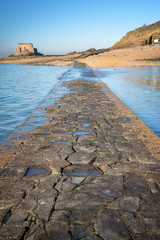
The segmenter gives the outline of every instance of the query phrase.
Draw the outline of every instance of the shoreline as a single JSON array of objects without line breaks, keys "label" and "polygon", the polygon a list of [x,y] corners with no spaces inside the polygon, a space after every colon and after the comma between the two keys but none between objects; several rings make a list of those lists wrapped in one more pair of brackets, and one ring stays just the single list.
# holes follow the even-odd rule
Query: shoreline
[{"label": "shoreline", "polygon": [[[102,82],[99,83],[104,89],[106,88],[110,99],[111,99],[116,102],[117,106],[117,112],[118,116],[119,114],[123,115],[124,118],[133,118],[134,120],[131,128],[136,132],[139,139],[144,142],[148,149],[154,157],[158,158],[160,161],[160,153],[158,149],[159,149],[160,143],[160,138],[143,120],[137,115],[109,88],[107,84]],[[23,126],[25,130],[25,124],[26,126],[28,120],[27,119],[33,116],[34,119],[34,113],[37,109],[41,108],[40,105],[44,103],[46,100],[48,96],[52,95],[52,93],[54,89],[60,82],[58,81],[55,87],[53,87],[39,104],[33,110],[25,119],[15,130],[5,141],[1,146],[0,144],[0,156],[2,152],[9,152],[4,150],[7,146],[6,143],[8,140],[12,142],[12,138],[14,143],[14,138],[16,139],[17,138],[18,143],[18,145],[21,138],[25,133],[26,132],[18,134],[17,136],[17,130]],[[44,118],[43,122],[45,122],[45,118],[46,118],[45,110],[46,109],[42,108],[43,115],[40,114],[40,118]],[[79,58],[77,64],[76,62],[77,67],[85,67],[84,66],[84,61],[79,63]],[[36,133],[36,126],[33,132],[35,131]],[[15,152],[14,146],[15,147],[13,143],[13,148]],[[19,139],[16,137],[19,135]],[[43,124],[40,128],[42,127],[43,129]],[[0,170],[1,168],[1,164],[0,165]],[[4,161],[0,161],[2,163]],[[32,130],[31,133],[32,135]]]},{"label": "shoreline", "polygon": [[[157,146],[156,142],[158,142],[158,147],[160,144],[160,138],[149,126],[124,103],[108,86],[108,85],[102,82],[101,81],[101,85],[103,85],[108,89],[111,99],[116,99],[117,102],[119,106],[120,112],[123,111],[125,116],[125,113],[130,115],[130,113],[132,117],[134,115],[135,120],[135,124],[133,124],[133,129],[137,132],[139,132],[140,139],[146,143],[146,146],[148,146],[148,149],[152,152],[153,156],[158,156],[158,157],[160,161],[160,154],[157,149],[159,148],[157,147],[153,147],[153,141]],[[25,119],[5,141],[1,146],[0,144],[0,152],[3,151],[3,147],[7,141],[17,135],[16,130],[23,125],[25,126],[24,122],[25,123],[27,119],[31,116],[38,107],[40,104],[44,102],[46,98],[54,88],[54,87],[53,88],[46,96],[33,110]],[[87,64],[80,60],[79,58],[76,64],[75,62],[76,67],[83,67]],[[18,64],[21,65],[40,66],[56,66],[54,65],[38,65],[22,64]],[[158,67],[155,65],[153,65],[154,68],[154,66]],[[8,64],[10,63],[6,63],[4,64]],[[145,68],[145,66],[147,67],[148,66],[144,65]],[[139,67],[141,66],[137,66],[135,67]],[[56,86],[58,83],[57,81],[57,83]],[[146,132],[147,130],[147,134]],[[153,152],[152,150],[153,148]],[[1,165],[0,167],[1,169]]]},{"label": "shoreline", "polygon": [[15,64],[36,65],[59,66],[72,66],[73,61],[74,59],[78,59],[78,61],[86,64],[91,68],[109,68],[124,67],[147,66],[160,66],[160,45],[147,46],[149,45],[145,46],[141,46],[129,48],[118,49],[114,49],[95,55],[88,56],[88,55],[81,57],[81,53],[69,54],[62,56],[40,56],[20,57],[22,58],[14,57],[0,57],[0,64]]}]

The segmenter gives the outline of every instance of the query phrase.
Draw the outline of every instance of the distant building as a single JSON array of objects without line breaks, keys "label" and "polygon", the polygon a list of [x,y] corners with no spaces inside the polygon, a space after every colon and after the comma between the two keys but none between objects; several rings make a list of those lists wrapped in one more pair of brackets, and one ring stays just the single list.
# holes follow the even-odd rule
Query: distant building
[{"label": "distant building", "polygon": [[43,55],[39,53],[38,53],[37,49],[33,47],[33,44],[31,43],[19,43],[17,48],[15,50],[15,54],[14,54],[15,56],[26,55]]}]

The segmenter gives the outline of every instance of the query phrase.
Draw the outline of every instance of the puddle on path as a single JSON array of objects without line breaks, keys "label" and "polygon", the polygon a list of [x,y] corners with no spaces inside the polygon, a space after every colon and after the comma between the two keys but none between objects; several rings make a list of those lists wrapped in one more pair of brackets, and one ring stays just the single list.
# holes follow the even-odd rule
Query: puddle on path
[{"label": "puddle on path", "polygon": [[10,171],[6,169],[1,171],[0,172],[0,177],[2,177],[6,176],[9,172]]},{"label": "puddle on path", "polygon": [[111,197],[111,198],[116,196],[117,194],[114,192],[109,191],[111,190],[107,190],[105,191],[101,191],[103,192],[101,193],[107,197]]},{"label": "puddle on path", "polygon": [[82,131],[78,131],[74,133],[76,136],[81,136],[85,135],[90,134],[90,132]]},{"label": "puddle on path", "polygon": [[85,123],[87,124],[81,124],[83,125],[81,126],[86,128],[91,126],[93,124],[89,123]]},{"label": "puddle on path", "polygon": [[50,136],[52,134],[44,133],[35,133],[34,136],[37,137],[41,137]]},{"label": "puddle on path", "polygon": [[76,117],[74,117],[70,116],[72,117],[67,117],[67,119],[72,120]]},{"label": "puddle on path", "polygon": [[107,100],[103,100],[99,102],[104,103],[108,103],[113,101]]},{"label": "puddle on path", "polygon": [[124,119],[117,119],[118,122],[122,123],[126,123],[126,120]]},{"label": "puddle on path", "polygon": [[43,168],[28,168],[25,174],[25,176],[31,176],[39,174],[48,172],[48,170]]},{"label": "puddle on path", "polygon": [[74,105],[74,102],[69,102],[70,105]]},{"label": "puddle on path", "polygon": [[151,171],[156,172],[160,172],[160,169],[151,169]]},{"label": "puddle on path", "polygon": [[58,144],[64,144],[69,143],[71,142],[65,141],[57,141],[53,143]]},{"label": "puddle on path", "polygon": [[68,176],[86,177],[89,176],[99,176],[103,175],[103,172],[101,170],[94,167],[88,166],[70,166],[72,167],[68,167],[64,170],[64,174]]},{"label": "puddle on path", "polygon": [[24,176],[25,169],[23,168],[9,167],[11,168],[1,170],[0,173],[0,178],[3,178],[8,177],[6,178],[10,177],[9,178],[15,177],[19,177]]},{"label": "puddle on path", "polygon": [[85,114],[85,113],[82,115],[78,115],[78,118],[90,118],[94,116],[90,114]]},{"label": "puddle on path", "polygon": [[72,126],[72,124],[66,123],[62,124],[59,125],[63,126]]}]

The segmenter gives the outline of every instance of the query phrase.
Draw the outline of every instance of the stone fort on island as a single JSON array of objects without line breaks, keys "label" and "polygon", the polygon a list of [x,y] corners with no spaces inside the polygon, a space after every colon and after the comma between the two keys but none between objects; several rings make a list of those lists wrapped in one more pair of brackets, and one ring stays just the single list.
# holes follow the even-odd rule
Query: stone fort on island
[{"label": "stone fort on island", "polygon": [[15,51],[14,55],[16,56],[25,55],[43,55],[40,53],[38,53],[37,48],[34,48],[32,43],[19,43],[17,49],[16,47]]}]

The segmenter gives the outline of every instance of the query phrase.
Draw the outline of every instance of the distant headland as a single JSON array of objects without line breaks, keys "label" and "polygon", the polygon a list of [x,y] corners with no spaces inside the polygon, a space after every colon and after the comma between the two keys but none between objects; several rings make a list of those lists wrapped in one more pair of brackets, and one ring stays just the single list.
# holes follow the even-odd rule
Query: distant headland
[{"label": "distant headland", "polygon": [[145,23],[143,26],[136,29],[132,31],[130,31],[123,37],[117,42],[112,46],[112,49],[124,48],[140,46],[143,46],[155,44],[159,44],[160,42],[160,21],[157,22],[149,25],[145,25]]}]

